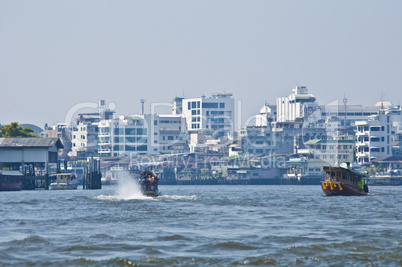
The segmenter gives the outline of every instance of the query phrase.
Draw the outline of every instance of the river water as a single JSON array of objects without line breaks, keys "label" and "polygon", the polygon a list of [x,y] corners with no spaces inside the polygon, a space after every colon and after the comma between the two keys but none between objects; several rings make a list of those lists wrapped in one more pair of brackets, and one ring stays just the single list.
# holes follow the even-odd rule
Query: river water
[{"label": "river water", "polygon": [[324,197],[320,186],[253,186],[249,185],[219,186],[159,186],[163,196],[155,198],[143,197],[133,182],[127,181],[121,186],[104,186],[102,190],[43,191],[0,192],[0,266],[209,266],[402,266],[402,187],[371,187],[372,196],[356,197]]}]

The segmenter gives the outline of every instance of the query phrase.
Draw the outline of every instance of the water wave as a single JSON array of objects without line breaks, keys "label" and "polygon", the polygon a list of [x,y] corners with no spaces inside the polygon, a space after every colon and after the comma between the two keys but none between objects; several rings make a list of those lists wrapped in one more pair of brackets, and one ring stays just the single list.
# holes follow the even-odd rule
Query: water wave
[{"label": "water wave", "polygon": [[158,197],[159,199],[168,200],[198,200],[199,198],[199,197],[195,195],[191,195],[187,196],[186,195],[182,196],[178,195],[162,195]]}]

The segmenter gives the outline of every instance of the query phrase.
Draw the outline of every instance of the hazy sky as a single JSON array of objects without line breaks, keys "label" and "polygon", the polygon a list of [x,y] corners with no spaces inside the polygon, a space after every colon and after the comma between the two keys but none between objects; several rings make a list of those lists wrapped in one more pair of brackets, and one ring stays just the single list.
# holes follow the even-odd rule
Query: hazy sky
[{"label": "hazy sky", "polygon": [[381,99],[381,93],[395,104],[401,104],[402,92],[402,1],[347,0],[343,1],[267,1],[218,1],[98,1],[0,1],[0,123],[5,124],[14,121],[42,125],[63,122],[69,109],[80,102],[97,102],[100,98],[115,104],[117,113],[126,115],[141,112],[140,98],[146,99],[148,106],[152,102],[170,102],[175,96],[196,97],[217,92],[232,92],[235,98],[242,101],[242,112],[244,117],[258,112],[263,103],[275,104],[276,97],[289,95],[296,84],[306,85],[322,105],[337,99],[341,100],[345,92],[350,104],[373,105]]}]

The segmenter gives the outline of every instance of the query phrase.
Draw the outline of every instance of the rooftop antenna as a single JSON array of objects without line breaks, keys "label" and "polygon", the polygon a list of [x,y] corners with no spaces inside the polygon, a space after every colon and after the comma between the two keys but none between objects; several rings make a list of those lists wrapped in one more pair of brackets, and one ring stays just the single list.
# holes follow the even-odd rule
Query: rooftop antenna
[{"label": "rooftop antenna", "polygon": [[142,111],[141,115],[144,115],[144,107],[145,99],[141,99]]},{"label": "rooftop antenna", "polygon": [[346,136],[347,129],[346,126],[347,110],[347,99],[345,95],[345,92],[344,95],[343,101],[344,105],[344,135]]}]

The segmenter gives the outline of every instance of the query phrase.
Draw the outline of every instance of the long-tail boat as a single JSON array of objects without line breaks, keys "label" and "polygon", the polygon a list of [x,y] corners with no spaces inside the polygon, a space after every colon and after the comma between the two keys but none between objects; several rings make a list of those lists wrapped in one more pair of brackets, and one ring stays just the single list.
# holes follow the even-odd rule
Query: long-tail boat
[{"label": "long-tail boat", "polygon": [[158,188],[158,182],[159,178],[152,172],[150,171],[145,171],[140,174],[140,177],[138,181],[141,191],[144,196],[155,197],[159,195],[160,194]]},{"label": "long-tail boat", "polygon": [[341,164],[341,166],[339,167],[324,166],[323,168],[325,172],[325,181],[322,181],[321,184],[322,189],[327,196],[334,196],[338,195],[349,196],[355,196],[370,195],[367,184],[364,182],[364,178],[366,175],[350,168],[348,164]]}]

